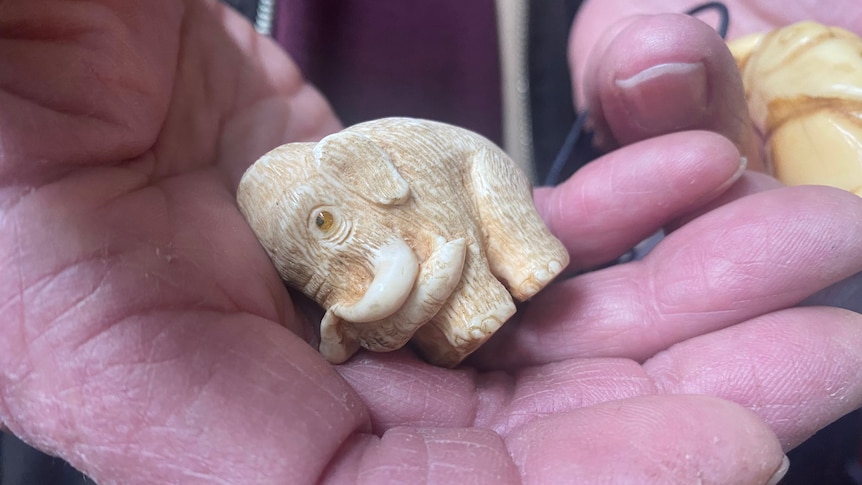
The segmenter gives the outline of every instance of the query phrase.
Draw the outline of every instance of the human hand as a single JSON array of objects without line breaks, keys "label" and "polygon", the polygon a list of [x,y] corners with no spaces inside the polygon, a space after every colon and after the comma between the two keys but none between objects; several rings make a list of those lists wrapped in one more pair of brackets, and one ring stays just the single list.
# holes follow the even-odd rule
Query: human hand
[{"label": "human hand", "polygon": [[[750,166],[760,171],[760,140],[751,134],[747,111],[735,64],[722,47],[723,41],[698,21],[683,15],[649,15],[659,11],[680,12],[694,7],[694,3],[666,2],[662,5],[603,2],[589,2],[582,10],[570,41],[570,59],[576,67],[573,78],[577,77],[582,110],[585,103],[594,115],[597,137],[605,149],[611,149],[675,130],[706,129],[728,136],[749,158]],[[808,5],[779,6],[772,4],[728,2],[731,16],[730,39],[749,33],[768,30],[805,19],[814,19],[830,25],[839,25],[861,34],[859,28],[862,11],[857,5],[833,3],[828,7]],[[862,273],[858,273],[802,301],[803,305],[822,305],[837,306],[862,313]],[[778,183],[770,178],[747,172],[734,187],[708,206],[713,207],[748,194],[776,187]],[[627,82],[622,87],[615,82],[619,79],[630,80],[636,78],[644,80],[642,86]],[[641,16],[619,19],[633,13]],[[587,59],[594,46],[592,62]],[[706,210],[695,208],[694,214]],[[665,229],[674,229],[676,222]]]},{"label": "human hand", "polygon": [[[283,141],[317,137],[338,127],[324,103],[300,78],[280,52],[213,2],[122,2],[106,7],[72,1],[46,6],[33,1],[3,4],[4,29],[18,38],[1,42],[0,255],[5,270],[0,285],[0,420],[21,437],[107,483],[295,483],[323,481],[439,481],[540,482],[616,480],[740,483],[765,482],[781,465],[782,451],[860,402],[861,384],[845,376],[862,362],[858,316],[829,309],[771,310],[842,277],[859,258],[860,206],[836,191],[789,189],[744,199],[712,211],[678,230],[644,262],[611,268],[562,282],[531,303],[525,316],[474,360],[487,371],[439,369],[423,364],[407,352],[364,355],[333,369],[306,342],[310,333],[234,204],[232,190],[243,168],[261,152]],[[568,245],[578,268],[609,257],[607,247],[621,247],[716,197],[738,169],[739,152],[721,137],[690,132],[659,143],[646,142],[608,156],[557,189],[536,194],[544,215]],[[768,246],[750,246],[742,229],[769,220]],[[781,204],[805,205],[809,231],[788,222]],[[627,293],[621,284],[656,267],[659,271],[640,292]],[[575,297],[579,303],[578,328],[562,328]],[[552,335],[530,342],[541,328],[558,332],[554,347],[543,348]],[[605,217],[635,207],[629,219]],[[761,219],[736,217],[756,208]],[[702,273],[718,260],[721,273]]]},{"label": "human hand", "polygon": [[[63,457],[101,481],[119,483],[248,482],[256,477],[311,476],[302,463],[319,459],[315,447],[343,437],[341,428],[328,438],[329,422],[312,423],[302,411],[306,401],[346,393],[348,388],[298,335],[306,335],[278,276],[235,206],[234,186],[249,162],[279,143],[320,137],[340,127],[323,99],[307,85],[277,45],[257,35],[244,20],[215,1],[164,1],[137,2],[13,1],[0,6],[0,255],[4,270],[0,283],[0,423],[33,445]],[[285,441],[285,430],[305,427],[310,427]],[[314,447],[303,443],[310,435],[322,440]],[[360,408],[355,398],[338,406]]]},{"label": "human hand", "polygon": [[[698,4],[671,0],[657,4],[639,4],[623,2],[585,2],[577,18],[570,37],[569,55],[575,87],[581,107],[589,110],[597,144],[608,150],[674,131],[705,130],[716,132],[733,141],[747,159],[749,170],[732,189],[712,206],[752,193],[780,186],[776,180],[752,172],[763,172],[763,140],[752,128],[740,78],[734,61],[714,29],[691,16],[659,12],[684,12]],[[827,9],[820,5],[779,5],[768,2],[747,2],[729,1],[730,27],[727,34],[730,40],[750,33],[767,31],[807,19],[842,27],[862,35],[862,6],[852,2],[832,2]],[[808,300],[807,304],[826,303],[862,312],[862,273]],[[717,16],[706,12],[701,17],[718,25]]]}]

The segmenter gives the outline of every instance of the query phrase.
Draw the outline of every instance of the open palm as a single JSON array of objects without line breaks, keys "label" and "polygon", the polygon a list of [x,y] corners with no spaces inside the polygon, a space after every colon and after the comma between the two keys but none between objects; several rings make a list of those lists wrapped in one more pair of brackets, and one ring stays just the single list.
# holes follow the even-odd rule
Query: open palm
[{"label": "open palm", "polygon": [[340,367],[329,366],[310,344],[312,328],[301,316],[235,206],[234,187],[244,168],[261,153],[283,142],[317,138],[339,127],[327,106],[277,48],[215,2],[120,2],[116,4],[69,2],[5,2],[0,9],[0,209],[0,420],[15,434],[107,483],[292,483],[333,481],[480,483],[590,481],[652,476],[658,481],[764,482],[780,467],[783,451],[862,402],[862,327],[860,315],[830,308],[788,308],[815,292],[862,269],[862,202],[839,191],[811,188],[773,190],[708,210],[736,176],[740,157],[734,144],[707,131],[673,134],[629,146],[590,166],[558,189],[537,192],[537,202],[552,229],[566,242],[577,270],[608,261],[651,232],[699,210],[704,213],[663,241],[646,260],[581,275],[558,283],[529,303],[522,316],[475,356],[472,368],[449,370],[424,365],[406,350],[388,354],[362,354]]}]

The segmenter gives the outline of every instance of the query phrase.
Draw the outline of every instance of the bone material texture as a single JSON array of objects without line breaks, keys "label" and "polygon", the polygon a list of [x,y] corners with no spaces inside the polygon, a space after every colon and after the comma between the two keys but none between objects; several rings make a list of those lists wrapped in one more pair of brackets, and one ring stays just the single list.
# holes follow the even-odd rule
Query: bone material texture
[{"label": "bone material texture", "polygon": [[487,340],[515,311],[514,299],[522,301],[534,296],[567,266],[569,259],[566,249],[548,230],[534,208],[529,181],[504,152],[488,140],[470,131],[438,122],[406,118],[386,118],[356,125],[314,143],[290,143],[270,151],[249,168],[238,185],[238,205],[286,284],[305,293],[325,309],[320,328],[320,352],[332,363],[342,363],[361,347],[374,351],[393,351],[411,341],[431,363],[453,367]]},{"label": "bone material texture", "polygon": [[769,33],[752,35],[733,41],[729,45],[741,72],[749,109],[755,126],[763,137],[767,147],[766,160],[773,175],[786,184],[819,184],[835,186],[862,195],[862,39],[847,30],[825,26],[812,22],[801,22]]}]

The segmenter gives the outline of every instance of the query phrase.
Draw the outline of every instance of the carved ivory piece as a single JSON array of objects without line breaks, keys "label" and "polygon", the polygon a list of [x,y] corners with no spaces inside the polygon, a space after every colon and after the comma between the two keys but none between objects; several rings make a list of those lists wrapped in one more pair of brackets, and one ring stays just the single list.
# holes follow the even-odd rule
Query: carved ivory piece
[{"label": "carved ivory piece", "polygon": [[512,297],[522,301],[532,297],[564,269],[570,259],[564,246],[551,235],[534,209],[529,181],[499,147],[475,133],[446,124],[409,118],[388,118],[355,125],[315,143],[288,143],[269,152],[248,169],[238,186],[238,205],[286,283],[311,297],[326,310],[320,329],[320,352],[332,363],[344,362],[361,346],[376,352],[399,349],[412,338],[429,362],[453,367],[490,337],[516,311]]},{"label": "carved ivory piece", "polygon": [[831,185],[862,195],[862,39],[848,31],[811,22],[801,22],[769,33],[755,34],[733,41],[729,45],[741,72],[749,109],[755,126],[764,138],[767,148],[766,159],[773,175],[786,184],[818,184]]}]

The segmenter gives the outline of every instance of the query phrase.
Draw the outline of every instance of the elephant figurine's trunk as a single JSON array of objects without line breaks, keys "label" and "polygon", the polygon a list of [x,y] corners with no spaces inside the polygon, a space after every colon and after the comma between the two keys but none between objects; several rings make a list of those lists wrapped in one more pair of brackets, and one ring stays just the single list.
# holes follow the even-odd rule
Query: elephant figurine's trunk
[{"label": "elephant figurine's trunk", "polygon": [[419,265],[416,255],[403,239],[398,238],[378,249],[375,256],[374,265],[374,276],[372,281],[362,297],[357,302],[347,305],[334,304],[329,310],[336,316],[343,320],[358,323],[365,323],[383,319],[394,313],[404,304],[414,285],[419,271]]}]

